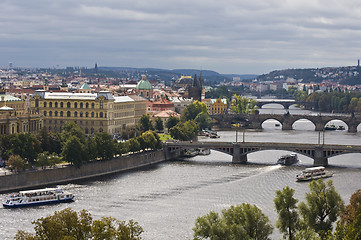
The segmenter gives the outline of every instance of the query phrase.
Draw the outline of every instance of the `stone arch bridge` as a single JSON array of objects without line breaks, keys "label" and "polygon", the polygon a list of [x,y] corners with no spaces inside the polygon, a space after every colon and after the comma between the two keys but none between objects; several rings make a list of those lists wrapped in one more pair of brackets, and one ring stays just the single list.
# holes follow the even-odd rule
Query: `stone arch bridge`
[{"label": "stone arch bridge", "polygon": [[300,105],[307,106],[313,108],[315,104],[314,102],[310,102],[298,101],[291,99],[256,99],[256,106],[259,106],[257,107],[262,108],[262,106],[269,104],[279,104],[283,106],[285,110],[286,109],[290,109],[288,108],[292,105]]},{"label": "stone arch bridge", "polygon": [[248,128],[258,129],[262,129],[262,123],[268,120],[273,119],[279,121],[282,125],[282,130],[293,130],[292,125],[297,121],[301,119],[305,119],[311,121],[315,126],[315,131],[323,131],[325,126],[329,121],[336,120],[341,120],[346,124],[348,128],[348,132],[357,132],[357,128],[360,123],[361,125],[361,117],[357,117],[352,115],[294,115],[289,113],[287,114],[229,114],[215,115],[211,115],[211,117],[216,123],[220,127],[227,128],[231,127],[233,123],[245,123]]},{"label": "stone arch bridge", "polygon": [[211,149],[231,155],[233,163],[247,163],[247,154],[259,151],[268,150],[285,150],[297,153],[312,158],[314,161],[314,166],[327,166],[329,157],[350,153],[361,153],[361,145],[340,145],[310,144],[292,143],[258,142],[195,142],[181,141],[177,142],[168,142],[164,143],[163,148],[167,157],[175,152],[189,149],[202,148]]}]

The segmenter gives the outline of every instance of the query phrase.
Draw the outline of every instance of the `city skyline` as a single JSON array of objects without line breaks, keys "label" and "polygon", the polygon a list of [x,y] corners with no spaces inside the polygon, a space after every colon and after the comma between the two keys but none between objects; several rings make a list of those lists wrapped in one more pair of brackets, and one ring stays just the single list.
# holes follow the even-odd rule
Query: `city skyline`
[{"label": "city skyline", "polygon": [[353,0],[340,1],[308,0],[300,2],[275,0],[267,1],[238,1],[234,0],[218,1],[170,1],[158,0],[150,2],[144,1],[103,1],[83,0],[75,2],[67,0],[61,0],[51,3],[39,0],[29,2],[24,0],[16,1],[5,0],[0,5],[0,67],[7,67],[11,61],[14,67],[64,67],[69,66],[92,67],[97,62],[99,66],[120,67],[138,67],[170,69],[209,69],[220,73],[249,74],[262,74],[275,70],[291,68],[311,68],[356,65],[361,48],[358,41],[361,37],[361,27],[358,23],[360,19],[361,4]]}]

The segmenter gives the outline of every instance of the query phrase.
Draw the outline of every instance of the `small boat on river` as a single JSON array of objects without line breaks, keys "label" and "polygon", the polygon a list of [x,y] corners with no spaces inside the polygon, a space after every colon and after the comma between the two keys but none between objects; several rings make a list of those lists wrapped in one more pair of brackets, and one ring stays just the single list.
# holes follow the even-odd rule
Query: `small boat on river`
[{"label": "small boat on river", "polygon": [[49,204],[73,201],[74,195],[70,193],[66,192],[61,189],[57,188],[44,188],[44,189],[21,191],[17,193],[13,193],[8,196],[3,202],[3,206],[6,208],[26,207],[28,206]]},{"label": "small boat on river", "polygon": [[303,181],[316,180],[321,178],[325,178],[332,177],[333,175],[333,173],[328,171],[326,171],[325,167],[320,166],[322,167],[317,167],[307,168],[304,170],[301,173],[296,176],[298,182],[299,181]]},{"label": "small boat on river", "polygon": [[290,154],[282,156],[278,159],[277,164],[285,165],[288,166],[299,162],[299,160],[297,154]]}]

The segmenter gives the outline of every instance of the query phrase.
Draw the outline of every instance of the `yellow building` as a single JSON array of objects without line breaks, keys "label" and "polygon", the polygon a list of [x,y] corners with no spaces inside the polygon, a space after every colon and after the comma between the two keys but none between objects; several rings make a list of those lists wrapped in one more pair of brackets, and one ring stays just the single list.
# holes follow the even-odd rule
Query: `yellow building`
[{"label": "yellow building", "polygon": [[9,95],[3,90],[1,88],[0,93],[0,135],[3,135],[19,133],[36,133],[41,129],[43,125],[41,115],[35,111],[31,111],[26,108],[26,104],[25,100]]},{"label": "yellow building", "polygon": [[216,114],[222,114],[226,112],[227,112],[228,108],[227,107],[227,99],[222,99],[218,98],[220,99],[211,99],[210,102],[210,113],[211,115]]},{"label": "yellow building", "polygon": [[43,115],[44,126],[50,131],[55,132],[60,132],[65,122],[71,120],[80,126],[86,134],[91,134],[97,132],[107,132],[111,134],[119,133],[128,126],[136,124],[141,116],[146,113],[146,99],[136,96],[113,96],[109,91],[101,91],[98,93],[90,93],[48,92],[42,90],[38,90],[33,95],[31,101],[31,108]]}]

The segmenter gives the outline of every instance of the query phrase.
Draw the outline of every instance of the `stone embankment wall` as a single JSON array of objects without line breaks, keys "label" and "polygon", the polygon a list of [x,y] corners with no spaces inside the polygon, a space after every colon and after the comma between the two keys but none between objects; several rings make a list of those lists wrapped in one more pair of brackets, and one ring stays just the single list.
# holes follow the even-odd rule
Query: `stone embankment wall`
[{"label": "stone embankment wall", "polygon": [[177,153],[171,156],[169,154],[165,155],[162,149],[157,151],[154,151],[123,156],[118,157],[107,161],[97,161],[84,164],[79,168],[72,166],[68,166],[60,168],[46,169],[34,171],[24,171],[19,173],[0,176],[0,192],[6,192],[23,189],[28,189],[47,186],[56,184],[65,183],[101,176],[137,168],[154,164],[177,157]]}]

